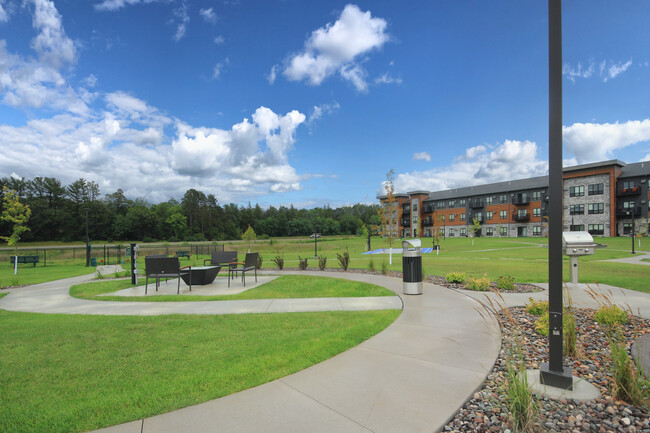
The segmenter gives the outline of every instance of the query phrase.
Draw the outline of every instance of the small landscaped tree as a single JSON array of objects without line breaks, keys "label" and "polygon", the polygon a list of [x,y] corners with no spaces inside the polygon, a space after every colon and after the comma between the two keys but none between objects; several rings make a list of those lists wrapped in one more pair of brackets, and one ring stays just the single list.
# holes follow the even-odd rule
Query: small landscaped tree
[{"label": "small landscaped tree", "polygon": [[432,233],[434,244],[435,245],[439,245],[441,233],[442,225],[442,215],[438,212],[434,212],[433,217],[432,224],[433,222],[432,229]]},{"label": "small landscaped tree", "polygon": [[398,236],[399,222],[402,215],[402,211],[398,204],[397,200],[394,196],[394,169],[391,169],[386,175],[387,179],[383,185],[386,192],[386,198],[383,202],[378,212],[381,222],[382,235],[388,238],[389,244],[389,263],[392,264],[392,248],[393,240]]},{"label": "small landscaped tree", "polygon": [[256,234],[253,228],[249,225],[246,231],[242,235],[242,239],[248,241],[248,251],[250,254],[250,250],[251,242],[255,240],[256,240]]},{"label": "small landscaped tree", "polygon": [[22,233],[30,230],[26,225],[31,215],[31,210],[28,205],[20,203],[19,198],[16,192],[7,188],[6,186],[3,186],[3,211],[0,219],[12,225],[12,233],[8,236],[0,236],[0,238],[6,241],[10,247],[14,246],[14,255],[17,256],[17,245]]},{"label": "small landscaped tree", "polygon": [[[472,233],[473,237],[477,237],[480,236],[481,230],[481,224],[477,217],[473,218],[472,225],[468,226],[468,230]],[[472,239],[472,245],[474,245],[474,239]]]}]

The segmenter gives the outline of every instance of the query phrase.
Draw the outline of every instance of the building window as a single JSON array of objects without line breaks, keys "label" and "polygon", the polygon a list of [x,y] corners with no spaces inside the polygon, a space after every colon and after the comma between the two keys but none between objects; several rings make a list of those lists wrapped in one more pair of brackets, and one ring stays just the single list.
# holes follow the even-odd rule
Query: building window
[{"label": "building window", "polygon": [[444,236],[444,228],[439,228],[439,234],[440,236]]},{"label": "building window", "polygon": [[623,226],[623,233],[624,235],[628,235],[631,233],[632,229],[632,223],[624,223]]},{"label": "building window", "polygon": [[486,200],[486,205],[492,205],[493,198],[490,196],[491,197],[487,197]]},{"label": "building window", "polygon": [[604,233],[604,225],[602,224],[589,224],[588,227],[588,232],[592,235],[603,235]]},{"label": "building window", "polygon": [[449,217],[449,222],[451,222],[455,221],[455,214],[450,214]]},{"label": "building window", "polygon": [[626,209],[633,209],[635,206],[635,202],[633,201],[625,201],[627,202],[623,202],[623,208]]},{"label": "building window", "polygon": [[486,219],[488,220],[492,220],[493,218],[493,211],[487,211],[486,214]]},{"label": "building window", "polygon": [[533,236],[541,236],[541,226],[533,226]]},{"label": "building window", "polygon": [[414,213],[418,211],[418,204],[419,203],[415,202],[412,204],[412,208]]},{"label": "building window", "polygon": [[584,204],[579,204],[581,205],[570,205],[570,215],[583,215],[584,213]]},{"label": "building window", "polygon": [[460,232],[459,235],[462,236],[467,236],[467,229],[463,227],[464,228],[460,228],[459,231]]},{"label": "building window", "polygon": [[593,204],[588,204],[588,214],[603,214],[604,212],[604,203],[591,203]]},{"label": "building window", "polygon": [[448,236],[450,237],[454,237],[455,235],[455,231],[452,227],[451,229],[450,227]]},{"label": "building window", "polygon": [[525,217],[527,214],[527,210],[525,209],[519,209],[517,212],[517,216],[520,217]]},{"label": "building window", "polygon": [[500,218],[502,219],[506,219],[507,217],[507,211],[505,210],[501,210],[500,213]]},{"label": "building window", "polygon": [[443,222],[444,224],[445,220],[445,216],[443,213],[441,216],[441,222]]},{"label": "building window", "polygon": [[493,236],[493,228],[491,227],[487,227],[486,230],[486,236]]},{"label": "building window", "polygon": [[508,196],[506,195],[500,195],[500,203],[507,203],[508,199]]},{"label": "building window", "polygon": [[532,200],[535,201],[540,201],[541,199],[541,192],[537,191],[532,193]]},{"label": "building window", "polygon": [[592,184],[588,185],[588,195],[600,195],[604,194],[604,186],[603,182],[598,184]]},{"label": "building window", "polygon": [[584,231],[584,224],[579,224],[577,225],[570,225],[570,231]]},{"label": "building window", "polygon": [[461,207],[465,207],[466,205],[466,201],[465,199],[461,199],[459,202],[459,206]]},{"label": "building window", "polygon": [[624,181],[623,184],[623,189],[630,189],[635,187],[635,182],[633,181]]},{"label": "building window", "polygon": [[584,196],[584,186],[574,186],[570,187],[570,197],[579,197]]},{"label": "building window", "polygon": [[460,215],[460,219],[461,221],[465,221],[466,219],[466,215],[465,213],[461,213]]},{"label": "building window", "polygon": [[503,236],[507,236],[507,227],[500,227],[500,235]]},{"label": "building window", "polygon": [[540,217],[541,215],[541,208],[533,208],[533,216],[536,217]]},{"label": "building window", "polygon": [[483,220],[482,214],[481,212],[477,212],[475,215],[475,219],[476,219],[480,222],[484,221]]}]

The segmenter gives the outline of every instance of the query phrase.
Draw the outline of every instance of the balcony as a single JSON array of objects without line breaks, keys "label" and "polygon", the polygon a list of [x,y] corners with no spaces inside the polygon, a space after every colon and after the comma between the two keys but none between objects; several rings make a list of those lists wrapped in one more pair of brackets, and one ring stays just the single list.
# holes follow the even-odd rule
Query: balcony
[{"label": "balcony", "polygon": [[626,219],[624,218],[640,217],[642,213],[641,210],[641,206],[637,206],[633,208],[618,208],[616,211],[616,217],[619,218]]},{"label": "balcony", "polygon": [[530,219],[530,214],[527,213],[523,215],[520,215],[516,213],[513,213],[512,215],[512,219],[517,222],[528,222]]},{"label": "balcony", "polygon": [[483,216],[475,216],[470,218],[470,221],[472,224],[475,219],[481,224],[485,222],[485,217]]},{"label": "balcony", "polygon": [[402,209],[402,214],[405,215],[410,215],[411,211],[411,210],[410,206],[404,206]]},{"label": "balcony", "polygon": [[520,205],[526,205],[530,203],[530,197],[520,194],[516,194],[512,201],[514,205],[522,206]]},{"label": "balcony", "polygon": [[401,220],[401,225],[404,227],[409,227],[411,226],[411,222],[410,219],[406,219],[404,218],[402,219]]},{"label": "balcony", "polygon": [[424,205],[423,208],[423,212],[426,213],[430,213],[434,212],[435,209],[433,205]]},{"label": "balcony", "polygon": [[627,196],[638,195],[642,192],[641,191],[640,187],[634,187],[630,188],[625,188],[618,192],[616,196]]},{"label": "balcony", "polygon": [[485,203],[483,202],[485,201],[481,200],[476,199],[470,201],[470,207],[474,209],[483,208]]},{"label": "balcony", "polygon": [[433,218],[430,216],[429,216],[424,219],[423,220],[423,225],[426,226],[432,226],[433,224]]}]

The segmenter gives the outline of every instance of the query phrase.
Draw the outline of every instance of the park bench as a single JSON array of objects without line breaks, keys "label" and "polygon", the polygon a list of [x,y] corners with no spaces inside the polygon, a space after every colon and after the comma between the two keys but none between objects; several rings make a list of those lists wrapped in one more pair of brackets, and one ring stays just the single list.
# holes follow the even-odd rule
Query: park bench
[{"label": "park bench", "polygon": [[176,251],[176,255],[179,259],[184,257],[189,259],[191,254],[191,252],[189,251]]},{"label": "park bench", "polygon": [[18,261],[18,264],[27,264],[31,263],[35,267],[37,262],[39,262],[39,257],[36,255],[29,255],[25,256],[10,256],[10,263],[15,266],[16,257],[17,257]]}]

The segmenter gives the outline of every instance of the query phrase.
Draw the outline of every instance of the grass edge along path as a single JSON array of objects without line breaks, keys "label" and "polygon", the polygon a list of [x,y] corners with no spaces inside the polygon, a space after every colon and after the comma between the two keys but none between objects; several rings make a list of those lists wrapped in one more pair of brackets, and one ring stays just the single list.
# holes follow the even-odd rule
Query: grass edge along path
[{"label": "grass edge along path", "polygon": [[0,311],[0,397],[0,431],[24,432],[81,432],[141,419],[210,400],[263,384],[298,371],[325,360],[359,344],[389,326],[400,315],[399,309],[382,311],[256,314],[209,316],[179,315],[157,316],[114,316],[56,315]]},{"label": "grass edge along path", "polygon": [[[104,293],[108,293],[133,286],[129,280],[114,280],[108,281],[100,280],[74,285],[70,289],[70,295],[78,298],[105,301],[149,302],[213,301],[230,300],[271,299],[313,298],[330,297],[358,297],[395,296],[394,292],[380,286],[368,283],[348,280],[332,277],[319,277],[303,275],[283,275],[269,282],[235,295],[215,295],[211,296],[193,295],[120,296],[97,296]],[[225,285],[226,281],[218,281]]]}]

